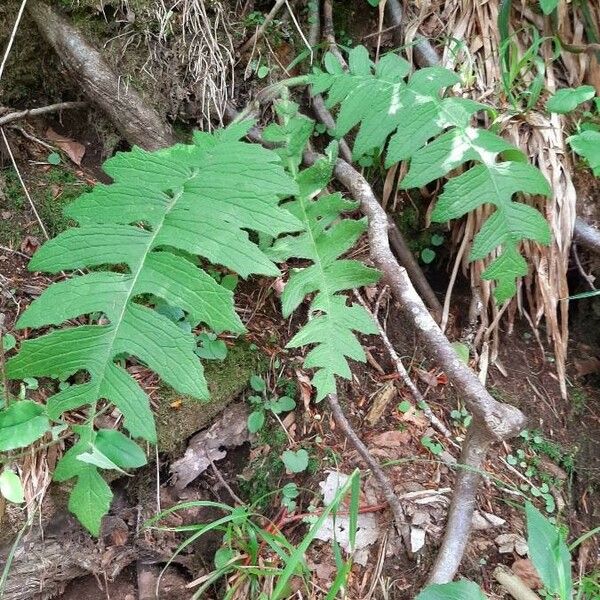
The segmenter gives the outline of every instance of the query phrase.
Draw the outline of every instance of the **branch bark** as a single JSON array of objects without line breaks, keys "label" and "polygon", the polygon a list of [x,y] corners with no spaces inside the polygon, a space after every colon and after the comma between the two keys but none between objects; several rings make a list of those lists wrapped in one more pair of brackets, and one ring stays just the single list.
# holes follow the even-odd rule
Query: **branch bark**
[{"label": "branch bark", "polygon": [[[389,246],[387,216],[367,181],[350,165],[341,159],[335,164],[334,175],[339,181],[361,205],[361,210],[368,219],[371,256],[375,264],[383,273],[385,278],[409,323],[413,323],[418,337],[432,359],[443,368],[452,384],[456,387],[473,416],[473,421],[463,447],[445,533],[439,553],[430,576],[430,583],[444,583],[452,580],[460,564],[468,540],[475,503],[475,496],[481,478],[480,473],[488,450],[492,443],[516,436],[525,427],[525,417],[517,408],[497,401],[490,395],[470,368],[460,361],[450,343],[430,314],[414,288],[405,269],[398,264]],[[315,152],[307,152],[304,160],[310,165],[321,157]]]},{"label": "branch bark", "polygon": [[9,123],[31,116],[33,117],[54,112],[57,112],[68,109],[78,109],[87,107],[87,102],[63,102],[42,107],[12,112],[0,117],[0,126],[3,126]]},{"label": "branch bark", "polygon": [[98,106],[106,114],[129,143],[150,150],[172,145],[175,140],[170,128],[155,110],[149,107],[135,89],[131,86],[126,87],[121,84],[118,76],[111,68],[98,50],[85,40],[81,33],[66,20],[58,11],[39,0],[30,0],[27,5],[27,10],[40,31],[58,55],[68,71],[91,102]]},{"label": "branch bark", "polygon": [[578,216],[575,221],[574,236],[574,240],[579,245],[597,254],[600,254],[600,230],[590,225]]}]

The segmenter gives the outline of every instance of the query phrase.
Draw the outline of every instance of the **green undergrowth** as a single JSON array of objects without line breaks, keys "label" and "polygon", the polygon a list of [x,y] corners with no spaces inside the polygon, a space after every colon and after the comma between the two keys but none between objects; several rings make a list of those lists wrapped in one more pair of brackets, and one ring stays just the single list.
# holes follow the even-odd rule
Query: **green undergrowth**
[{"label": "green undergrowth", "polygon": [[222,361],[205,361],[205,373],[211,397],[208,402],[199,403],[197,399],[177,393],[171,388],[162,385],[160,393],[160,405],[156,414],[158,442],[159,451],[175,455],[185,449],[188,438],[196,432],[208,426],[220,412],[243,392],[247,386],[250,376],[260,368],[261,355],[248,344],[244,342],[239,342],[228,349],[227,357]]},{"label": "green undergrowth", "polygon": [[[27,173],[22,173],[25,183],[42,221],[50,237],[55,237],[73,223],[63,213],[64,207],[85,192],[90,190],[91,186],[80,180],[65,166],[51,166],[46,172],[41,169],[31,170]],[[2,172],[3,194],[2,213],[0,217],[0,245],[18,247],[27,235],[35,236],[43,242],[43,234],[30,208],[29,203],[15,171],[10,167]]]}]

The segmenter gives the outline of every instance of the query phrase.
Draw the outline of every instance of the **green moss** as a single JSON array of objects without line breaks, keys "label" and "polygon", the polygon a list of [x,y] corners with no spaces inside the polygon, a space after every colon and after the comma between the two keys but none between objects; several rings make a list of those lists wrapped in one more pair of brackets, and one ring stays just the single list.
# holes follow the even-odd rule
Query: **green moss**
[{"label": "green moss", "polygon": [[171,389],[162,389],[159,408],[156,415],[158,435],[158,443],[160,452],[175,453],[181,452],[190,436],[209,425],[213,419],[244,391],[251,375],[257,371],[260,361],[260,355],[243,342],[229,349],[227,357],[224,361],[204,361],[205,373],[212,399],[207,402],[202,402],[190,397],[181,395]]},{"label": "green moss", "polygon": [[[75,223],[69,221],[63,214],[65,206],[82,194],[91,189],[89,185],[81,181],[65,166],[55,166],[45,172],[37,169],[22,173],[29,193],[35,205],[41,220],[51,238]],[[4,201],[2,210],[11,214],[7,219],[0,219],[0,244],[14,247],[19,245],[25,236],[32,235],[43,241],[42,231],[32,213],[27,199],[15,171],[11,169],[4,172]]]},{"label": "green moss", "polygon": [[569,392],[569,398],[571,403],[572,409],[572,417],[579,417],[584,413],[589,402],[588,394],[583,390],[574,386]]}]

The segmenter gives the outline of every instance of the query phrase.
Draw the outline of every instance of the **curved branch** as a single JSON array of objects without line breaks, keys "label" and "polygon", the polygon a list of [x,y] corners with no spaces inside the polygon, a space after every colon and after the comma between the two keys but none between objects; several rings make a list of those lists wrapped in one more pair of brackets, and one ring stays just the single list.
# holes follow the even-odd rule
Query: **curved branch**
[{"label": "curved branch", "polygon": [[[452,580],[460,564],[468,540],[475,503],[475,494],[480,481],[480,471],[491,443],[515,437],[525,426],[525,417],[516,407],[498,402],[490,395],[472,370],[459,359],[450,343],[430,314],[414,288],[405,269],[398,264],[389,246],[387,216],[367,181],[350,165],[341,159],[335,164],[334,175],[339,181],[361,205],[361,210],[369,220],[368,232],[372,259],[384,276],[409,323],[413,323],[418,337],[428,353],[444,370],[473,415],[473,421],[463,447],[459,468],[445,532],[441,547],[430,577],[431,583],[444,583]],[[321,157],[316,153],[306,152],[305,161],[311,165]]]},{"label": "curved branch", "polygon": [[600,254],[600,230],[590,225],[578,216],[575,221],[574,236],[574,240],[580,245],[588,250],[598,254]]}]

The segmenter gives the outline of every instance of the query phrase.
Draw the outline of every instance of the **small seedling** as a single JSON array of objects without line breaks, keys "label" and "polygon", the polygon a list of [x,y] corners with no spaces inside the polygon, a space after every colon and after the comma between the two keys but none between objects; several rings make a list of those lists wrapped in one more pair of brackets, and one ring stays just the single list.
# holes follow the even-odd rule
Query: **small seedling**
[{"label": "small seedling", "polygon": [[451,417],[456,426],[466,428],[469,426],[472,420],[472,417],[468,411],[464,407],[457,410],[452,410],[450,414]]},{"label": "small seedling", "polygon": [[249,396],[248,400],[253,407],[253,411],[249,415],[247,423],[248,428],[251,433],[255,433],[262,429],[266,420],[266,414],[269,411],[276,415],[294,410],[296,406],[295,400],[288,396],[282,396],[278,398],[268,398],[266,392],[266,385],[263,379],[257,375],[253,375],[250,379],[250,385],[253,390],[261,395],[253,395]]},{"label": "small seedling", "polygon": [[290,513],[294,511],[296,507],[296,499],[300,493],[298,488],[296,484],[291,482],[285,485],[282,489],[282,498],[281,503],[284,508]]}]

